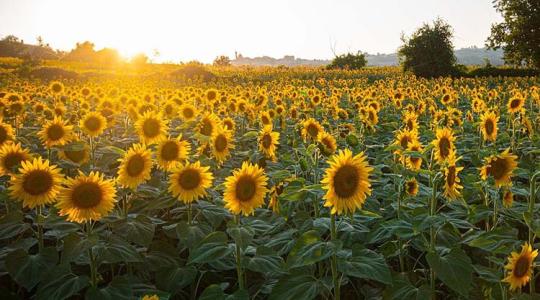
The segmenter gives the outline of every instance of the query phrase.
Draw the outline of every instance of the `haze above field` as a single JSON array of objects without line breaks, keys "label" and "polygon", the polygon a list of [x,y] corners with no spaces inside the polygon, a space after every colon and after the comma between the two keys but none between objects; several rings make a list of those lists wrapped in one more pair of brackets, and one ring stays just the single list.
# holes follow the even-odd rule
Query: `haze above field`
[{"label": "haze above field", "polygon": [[262,56],[281,57],[288,55],[310,59],[331,59],[336,54],[361,50],[370,53],[394,53],[401,43],[400,38],[401,33],[410,34],[424,22],[430,21],[439,16],[447,20],[455,29],[454,46],[458,48],[473,46],[483,47],[492,23],[499,21],[500,17],[492,6],[491,0],[459,0],[455,1],[429,0],[400,1],[396,0],[362,1],[327,1],[319,0],[283,1],[249,1],[245,0],[229,1],[155,1],[149,2],[137,1],[1,0],[0,5],[0,36],[16,35],[27,43],[35,43],[36,37],[40,36],[53,47],[68,51],[78,42],[89,40],[96,44],[96,48],[109,47],[118,49],[126,58],[142,51],[155,61],[182,61],[197,60],[209,63],[217,56],[223,54],[234,58],[236,51],[250,57]]}]

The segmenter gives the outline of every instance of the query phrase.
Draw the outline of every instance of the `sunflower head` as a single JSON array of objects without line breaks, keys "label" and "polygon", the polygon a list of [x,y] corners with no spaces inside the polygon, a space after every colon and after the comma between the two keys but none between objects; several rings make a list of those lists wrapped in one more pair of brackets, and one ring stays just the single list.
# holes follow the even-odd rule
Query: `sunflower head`
[{"label": "sunflower head", "polygon": [[9,190],[11,197],[23,202],[23,206],[31,208],[55,202],[59,192],[59,188],[64,179],[59,170],[55,165],[50,165],[48,161],[39,157],[32,160],[22,161],[19,173],[11,177]]},{"label": "sunflower head", "polygon": [[490,175],[494,178],[496,187],[507,186],[511,185],[511,177],[514,170],[517,166],[517,156],[509,153],[509,148],[503,152],[503,153],[486,158],[484,166],[480,170],[480,175],[483,180],[487,180]]},{"label": "sunflower head", "polygon": [[508,258],[508,262],[505,268],[507,271],[507,276],[503,280],[503,282],[510,283],[510,290],[515,290],[520,288],[527,284],[531,280],[532,269],[533,263],[538,254],[538,250],[533,251],[532,246],[527,243],[525,243],[522,247],[521,253],[516,252],[512,252]]},{"label": "sunflower head", "polygon": [[162,140],[166,137],[168,130],[167,121],[162,118],[161,114],[159,114],[154,111],[146,111],[135,123],[135,128],[138,134],[141,141],[142,142],[149,145],[160,142]]},{"label": "sunflower head", "polygon": [[507,106],[508,112],[513,113],[519,112],[521,110],[525,103],[525,99],[521,96],[520,95],[516,95],[508,100]]},{"label": "sunflower head", "polygon": [[405,182],[405,186],[404,188],[407,195],[412,196],[416,196],[416,195],[418,192],[419,188],[417,180],[415,178],[411,178]]},{"label": "sunflower head", "polygon": [[107,119],[101,114],[97,112],[89,112],[84,116],[80,122],[80,127],[83,131],[83,132],[92,137],[95,137],[101,135],[107,126]]},{"label": "sunflower head", "polygon": [[206,196],[207,190],[212,184],[213,176],[208,167],[203,166],[202,167],[198,161],[194,163],[188,163],[184,165],[179,165],[179,167],[175,169],[169,179],[169,192],[179,200],[185,203],[190,203],[202,197]]},{"label": "sunflower head", "polygon": [[3,145],[9,141],[13,140],[14,138],[14,131],[11,125],[4,123],[0,121],[0,146]]},{"label": "sunflower head", "polygon": [[234,143],[231,131],[219,125],[215,130],[211,138],[211,149],[213,155],[219,163],[223,163],[230,155],[230,151],[234,148]]},{"label": "sunflower head", "polygon": [[225,190],[224,195],[225,207],[230,210],[233,214],[242,214],[246,216],[253,214],[255,209],[262,206],[264,203],[264,198],[267,192],[267,183],[268,179],[264,172],[264,170],[258,166],[244,161],[241,168],[234,171],[232,175],[226,178],[225,183]]},{"label": "sunflower head", "polygon": [[436,139],[432,142],[434,149],[435,158],[439,163],[443,163],[445,161],[455,152],[455,148],[454,143],[455,138],[451,129],[447,127],[442,128],[438,128],[436,131]]},{"label": "sunflower head", "polygon": [[312,118],[309,118],[303,122],[303,126],[302,131],[301,133],[304,140],[318,141],[320,137],[320,136],[324,130],[323,129],[319,122]]},{"label": "sunflower head", "polygon": [[20,166],[23,161],[27,161],[31,158],[30,154],[28,150],[23,148],[20,143],[15,144],[13,143],[8,143],[0,146],[0,175],[15,175],[16,171]]},{"label": "sunflower head", "polygon": [[61,117],[55,116],[53,120],[46,122],[42,129],[38,134],[45,146],[49,148],[55,146],[62,146],[66,144],[73,139],[73,125],[68,125],[67,121],[64,121]]},{"label": "sunflower head", "polygon": [[336,140],[334,136],[324,131],[321,135],[320,142],[319,140],[320,145],[320,149],[323,154],[327,156],[333,155],[337,149],[337,144]]},{"label": "sunflower head", "polygon": [[263,153],[265,157],[274,161],[276,160],[276,149],[279,144],[279,138],[280,134],[277,132],[273,132],[271,126],[264,126],[259,135],[259,140],[258,142],[259,146],[259,150]]},{"label": "sunflower head", "polygon": [[121,186],[133,189],[135,189],[138,185],[143,183],[150,179],[152,166],[152,160],[150,151],[143,145],[139,144],[135,144],[128,151],[123,158],[120,159],[120,164],[118,172],[118,181]]},{"label": "sunflower head", "polygon": [[207,137],[211,137],[218,126],[220,122],[219,121],[218,117],[213,113],[208,113],[203,116],[196,129],[198,133],[202,135]]},{"label": "sunflower head", "polygon": [[331,214],[353,213],[357,208],[361,208],[365,201],[367,196],[371,194],[371,184],[369,178],[370,173],[374,170],[369,165],[366,156],[362,153],[353,156],[351,151],[347,149],[331,157],[329,160],[330,167],[326,169],[325,176],[321,181],[323,188],[327,191],[324,197],[325,201],[324,206],[331,207]]},{"label": "sunflower head", "polygon": [[493,111],[489,111],[484,113],[481,117],[481,125],[480,123],[482,134],[484,139],[488,141],[494,141],[496,140],[498,128],[497,123],[499,119],[499,117]]},{"label": "sunflower head", "polygon": [[182,139],[182,135],[180,135],[174,139],[165,139],[159,143],[156,151],[158,166],[162,169],[167,171],[172,169],[180,163],[184,161],[188,158],[188,155],[191,150],[191,146],[188,141]]},{"label": "sunflower head", "polygon": [[188,122],[194,120],[197,116],[198,112],[196,108],[196,107],[191,104],[186,103],[182,105],[181,105],[179,109],[179,113],[180,117],[183,121]]},{"label": "sunflower head", "polygon": [[74,222],[81,223],[89,221],[96,221],[109,214],[114,208],[116,192],[115,188],[114,181],[105,179],[103,175],[98,172],[91,172],[88,176],[80,172],[76,178],[68,178],[66,181],[66,186],[61,189],[58,201],[56,205],[61,216],[67,216],[67,220]]},{"label": "sunflower head", "polygon": [[460,179],[458,174],[464,167],[457,167],[456,162],[460,159],[455,157],[454,153],[447,159],[447,163],[444,172],[445,176],[444,195],[448,200],[455,200],[461,196],[460,190],[464,187],[460,183]]}]

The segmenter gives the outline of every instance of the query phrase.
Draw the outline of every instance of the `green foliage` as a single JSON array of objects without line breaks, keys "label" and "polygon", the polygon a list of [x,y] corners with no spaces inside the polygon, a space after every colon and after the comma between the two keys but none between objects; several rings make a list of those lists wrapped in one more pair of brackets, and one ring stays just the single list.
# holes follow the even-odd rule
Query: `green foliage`
[{"label": "green foliage", "polygon": [[540,68],[540,1],[536,0],[495,0],[494,5],[497,11],[501,13],[505,21],[491,26],[491,34],[487,41],[487,45],[491,48],[496,49],[501,47],[504,51],[504,58],[507,63],[518,65],[526,65],[531,67]]},{"label": "green foliage", "polygon": [[327,65],[327,69],[339,69],[354,70],[358,70],[363,68],[367,65],[367,61],[364,54],[359,51],[356,54],[350,53],[339,55],[335,57],[329,65]]},{"label": "green foliage", "polygon": [[408,38],[402,37],[403,44],[398,51],[398,55],[404,70],[409,71],[418,76],[425,77],[435,77],[451,75],[455,72],[455,66],[456,59],[454,55],[452,42],[453,32],[451,26],[441,19],[436,19],[432,25],[426,23],[418,29]]}]

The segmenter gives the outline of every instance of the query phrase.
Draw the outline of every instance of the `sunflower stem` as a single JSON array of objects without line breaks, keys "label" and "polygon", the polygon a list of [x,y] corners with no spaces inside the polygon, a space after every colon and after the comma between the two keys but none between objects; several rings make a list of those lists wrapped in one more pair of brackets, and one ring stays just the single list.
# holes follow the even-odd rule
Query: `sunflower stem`
[{"label": "sunflower stem", "polygon": [[[240,245],[237,244],[239,243],[235,243],[236,253],[236,265],[237,269],[238,285],[240,290],[243,290],[244,288],[243,270],[241,264],[241,252]],[[234,215],[234,220],[237,226],[241,226],[240,221],[240,216],[238,215]]]},{"label": "sunflower stem", "polygon": [[[536,172],[532,177],[530,181],[530,187],[529,212],[531,220],[534,220],[534,211],[536,199],[536,182],[539,176],[540,176],[540,172]],[[530,294],[533,295],[535,291],[535,283],[534,268],[532,268],[531,273],[531,277],[530,275],[531,280],[529,285],[530,289]],[[534,247],[534,233],[532,229],[532,224],[529,224],[529,245],[531,245],[531,247]]]},{"label": "sunflower stem", "polygon": [[90,150],[92,165],[92,169],[96,168],[95,167],[95,149],[94,140],[92,136],[89,137],[90,146],[91,150]]},{"label": "sunflower stem", "polygon": [[[335,300],[339,300],[340,298],[340,280],[337,268],[337,255],[334,253],[332,257],[331,266],[332,276],[334,288],[334,298]],[[337,238],[336,223],[335,218],[335,214],[331,213],[331,240],[336,242]]]},{"label": "sunflower stem", "polygon": [[38,247],[40,253],[43,250],[44,246],[44,237],[43,228],[41,223],[42,215],[42,206],[40,205],[39,204],[36,208],[36,217],[37,225],[38,233],[37,231],[38,237]]},{"label": "sunflower stem", "polygon": [[[403,273],[405,271],[404,262],[403,251],[402,253],[403,244],[401,239],[398,239],[399,255],[400,271]],[[398,220],[402,219],[401,218],[401,203],[402,199],[401,195],[402,193],[401,188],[401,184],[398,188],[397,215]]]},{"label": "sunflower stem", "polygon": [[[91,246],[88,250],[88,254],[90,259],[91,282],[91,283],[93,287],[97,287],[97,283],[98,279],[97,272],[95,257],[94,257],[92,248]],[[91,236],[92,234],[92,226],[93,228],[91,221],[86,222],[87,238],[88,240]]]},{"label": "sunflower stem", "polygon": [[187,211],[188,225],[191,226],[192,224],[192,205],[190,201],[187,205]]},{"label": "sunflower stem", "polygon": [[[430,217],[435,216],[437,203],[437,189],[436,178],[433,178],[433,175],[430,175],[430,181],[432,188],[432,196],[430,200]],[[435,226],[432,224],[430,227],[430,252],[435,253],[436,235]],[[430,285],[432,293],[432,299],[436,299],[435,281],[436,277],[435,272],[432,267],[430,270]]]}]

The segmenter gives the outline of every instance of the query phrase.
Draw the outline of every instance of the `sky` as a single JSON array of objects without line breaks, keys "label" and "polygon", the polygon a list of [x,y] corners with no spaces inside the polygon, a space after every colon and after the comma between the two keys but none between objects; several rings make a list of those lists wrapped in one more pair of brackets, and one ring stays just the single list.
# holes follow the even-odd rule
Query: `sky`
[{"label": "sky", "polygon": [[36,44],[36,37],[40,36],[55,49],[71,50],[77,42],[89,40],[95,43],[97,49],[108,47],[116,48],[126,58],[142,52],[157,62],[175,62],[197,60],[208,63],[220,54],[233,58],[236,52],[249,57],[268,55],[277,58],[289,55],[309,59],[329,59],[335,55],[348,52],[393,53],[401,45],[401,34],[410,35],[418,27],[440,16],[454,27],[454,47],[459,48],[473,46],[483,47],[492,25],[502,19],[492,6],[492,0],[274,0],[191,0],[156,0],[150,1],[128,0],[0,0],[0,38],[12,33],[28,43]]}]

